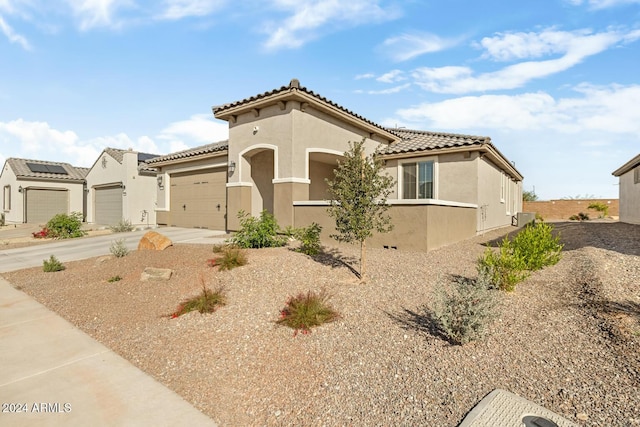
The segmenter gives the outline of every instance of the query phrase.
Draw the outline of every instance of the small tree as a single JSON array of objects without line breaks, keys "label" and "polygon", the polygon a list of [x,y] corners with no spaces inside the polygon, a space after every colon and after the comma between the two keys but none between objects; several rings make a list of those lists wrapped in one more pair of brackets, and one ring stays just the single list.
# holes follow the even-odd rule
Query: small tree
[{"label": "small tree", "polygon": [[535,191],[531,190],[532,191],[523,191],[522,195],[523,199],[523,201],[536,201],[538,200],[538,196],[536,195]]},{"label": "small tree", "polygon": [[359,278],[364,281],[366,273],[366,239],[372,236],[374,231],[381,232],[389,232],[393,227],[390,216],[386,212],[389,206],[386,202],[394,184],[393,179],[388,175],[381,173],[384,167],[382,160],[374,154],[370,156],[365,156],[364,149],[365,138],[359,142],[349,142],[349,150],[344,153],[344,160],[338,162],[338,167],[334,171],[335,176],[333,180],[326,180],[331,198],[331,205],[328,209],[328,214],[335,219],[337,234],[330,236],[341,242],[359,242],[361,249]]}]

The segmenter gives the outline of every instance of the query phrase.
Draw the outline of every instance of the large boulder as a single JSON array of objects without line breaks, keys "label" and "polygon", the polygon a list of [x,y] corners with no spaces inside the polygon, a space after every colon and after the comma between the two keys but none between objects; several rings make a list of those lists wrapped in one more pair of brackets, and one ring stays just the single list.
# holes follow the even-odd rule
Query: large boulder
[{"label": "large boulder", "polygon": [[170,279],[172,275],[173,271],[171,269],[167,269],[150,267],[146,267],[141,275],[141,281],[165,281]]},{"label": "large boulder", "polygon": [[153,231],[149,231],[143,235],[138,245],[138,250],[163,250],[172,245],[172,241],[165,236],[157,232]]}]

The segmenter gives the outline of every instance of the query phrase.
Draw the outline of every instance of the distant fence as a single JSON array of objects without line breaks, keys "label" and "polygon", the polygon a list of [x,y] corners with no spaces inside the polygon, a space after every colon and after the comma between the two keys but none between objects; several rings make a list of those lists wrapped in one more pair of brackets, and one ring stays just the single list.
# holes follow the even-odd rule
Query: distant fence
[{"label": "distant fence", "polygon": [[546,220],[550,220],[567,219],[572,216],[581,213],[588,214],[591,219],[600,217],[601,213],[593,209],[588,209],[588,206],[594,203],[603,203],[609,206],[608,212],[608,216],[616,218],[619,216],[619,199],[559,199],[559,200],[523,202],[523,212],[534,212],[539,214]]}]

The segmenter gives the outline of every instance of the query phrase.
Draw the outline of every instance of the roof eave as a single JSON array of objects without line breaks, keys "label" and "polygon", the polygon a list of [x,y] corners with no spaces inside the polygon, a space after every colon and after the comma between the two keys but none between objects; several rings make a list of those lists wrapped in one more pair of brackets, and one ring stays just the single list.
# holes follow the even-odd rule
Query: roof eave
[{"label": "roof eave", "polygon": [[147,163],[150,167],[157,168],[161,168],[161,167],[199,160],[220,157],[224,156],[228,154],[228,149],[224,149],[218,151],[182,157],[177,158],[158,161],[151,163]]},{"label": "roof eave", "polygon": [[628,172],[636,167],[640,165],[640,154],[639,154],[633,158],[629,161],[613,172],[612,173],[613,176],[619,177],[624,174]]}]

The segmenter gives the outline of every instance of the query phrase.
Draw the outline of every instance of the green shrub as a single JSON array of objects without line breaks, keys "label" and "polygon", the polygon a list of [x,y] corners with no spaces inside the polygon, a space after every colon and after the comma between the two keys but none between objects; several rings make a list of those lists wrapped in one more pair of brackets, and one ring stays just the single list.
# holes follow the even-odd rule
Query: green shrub
[{"label": "green shrub", "polygon": [[221,257],[214,260],[216,262],[211,266],[217,265],[219,268],[219,270],[230,270],[237,267],[242,266],[247,264],[246,252],[242,249],[236,246],[228,246],[221,251]]},{"label": "green shrub", "polygon": [[496,252],[491,248],[487,248],[482,257],[478,258],[477,267],[479,276],[488,278],[493,287],[510,292],[515,290],[516,284],[524,280],[529,275],[526,271],[526,263],[521,255],[514,254],[510,241],[506,237]]},{"label": "green shrub", "polygon": [[213,313],[217,308],[226,304],[226,293],[224,287],[219,287],[215,290],[211,290],[207,288],[202,277],[201,278],[202,290],[200,294],[194,297],[184,300],[178,307],[175,312],[170,315],[171,318],[175,318],[192,311],[197,311],[203,314],[206,313]]},{"label": "green shrub", "polygon": [[57,214],[48,221],[45,228],[49,231],[51,237],[62,239],[80,237],[86,235],[86,232],[82,230],[82,221],[83,215],[79,212],[73,212],[70,214]]},{"label": "green shrub", "polygon": [[55,272],[64,270],[66,267],[53,255],[51,255],[49,260],[43,260],[43,271],[46,272]]},{"label": "green shrub", "polygon": [[129,253],[129,249],[126,247],[125,240],[123,239],[119,239],[111,243],[110,250],[110,251],[115,257],[120,258],[125,256]]},{"label": "green shrub", "polygon": [[240,228],[230,240],[233,244],[242,248],[259,248],[284,246],[286,242],[286,237],[278,235],[279,228],[275,217],[267,211],[263,210],[258,219],[242,211],[237,214],[240,221]]},{"label": "green shrub", "polygon": [[5,226],[5,215],[4,213],[0,213],[0,226]]},{"label": "green shrub", "polygon": [[110,283],[116,282],[122,280],[122,277],[118,275],[117,275],[108,279],[107,281]]},{"label": "green shrub", "polygon": [[581,212],[577,215],[573,215],[569,217],[569,221],[570,220],[584,221],[589,220],[589,215]]},{"label": "green shrub", "polygon": [[543,217],[540,213],[536,212],[535,215],[535,221],[538,222],[544,222],[544,218]]},{"label": "green shrub", "polygon": [[527,270],[534,271],[539,270],[547,266],[554,265],[560,260],[560,253],[563,247],[559,240],[559,236],[554,237],[552,233],[554,227],[550,224],[538,223],[540,224],[531,224],[524,227],[513,240],[511,245],[515,257],[523,259]]},{"label": "green shrub", "polygon": [[321,248],[320,235],[322,228],[319,224],[314,222],[307,227],[296,229],[293,236],[302,243],[298,251],[308,255],[315,255],[321,252]]},{"label": "green shrub", "polygon": [[295,329],[294,336],[300,331],[304,334],[310,333],[312,327],[319,326],[337,319],[340,315],[329,304],[330,296],[323,291],[317,293],[310,291],[306,293],[301,293],[294,297],[291,297],[286,301],[285,306],[280,312],[280,318],[277,323]]},{"label": "green shrub", "polygon": [[476,280],[460,277],[455,277],[452,284],[447,285],[440,283],[436,289],[432,309],[424,308],[436,322],[436,326],[441,334],[454,344],[462,345],[482,337],[486,334],[486,329],[491,320],[496,316],[496,310],[498,299],[495,291],[490,290],[491,282],[490,278],[484,274],[480,274]]},{"label": "green shrub", "polygon": [[593,209],[599,212],[601,212],[600,218],[607,217],[609,216],[608,213],[609,206],[606,204],[602,202],[594,202],[588,206],[588,209]]},{"label": "green shrub", "polygon": [[129,220],[121,220],[116,224],[114,225],[109,227],[110,230],[115,233],[125,232],[129,232],[134,230],[135,228],[131,223]]}]

